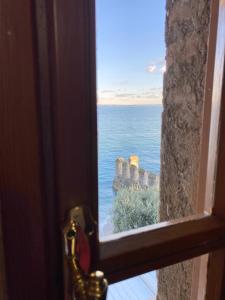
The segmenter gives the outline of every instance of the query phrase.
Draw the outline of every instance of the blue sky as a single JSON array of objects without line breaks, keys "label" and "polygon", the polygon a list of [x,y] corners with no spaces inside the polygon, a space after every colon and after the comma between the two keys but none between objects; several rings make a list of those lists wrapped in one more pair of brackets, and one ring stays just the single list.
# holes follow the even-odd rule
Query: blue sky
[{"label": "blue sky", "polygon": [[152,104],[161,103],[162,96],[163,73],[165,70],[165,44],[164,40],[165,18],[165,0],[96,0],[96,21],[97,43],[97,75],[98,97],[98,103],[103,104],[119,104],[123,105],[138,104]]}]

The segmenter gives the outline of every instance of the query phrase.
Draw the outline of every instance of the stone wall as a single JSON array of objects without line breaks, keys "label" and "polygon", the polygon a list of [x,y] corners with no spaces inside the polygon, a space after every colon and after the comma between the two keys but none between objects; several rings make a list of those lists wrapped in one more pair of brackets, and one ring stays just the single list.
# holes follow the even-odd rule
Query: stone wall
[{"label": "stone wall", "polygon": [[[166,55],[167,69],[164,78],[163,101],[162,130],[161,155],[161,166],[160,189],[161,193],[160,214],[161,221],[175,219],[193,214],[195,212],[196,202],[195,194],[197,189],[197,182],[199,167],[200,135],[202,123],[202,115],[207,52],[208,31],[209,23],[210,0],[167,0],[166,11],[166,43],[167,51]],[[159,271],[158,276],[158,300],[189,300],[191,292],[192,261],[178,264]]]},{"label": "stone wall", "polygon": [[[116,169],[115,176],[113,182],[113,188],[114,192],[116,192],[123,188],[129,188],[131,187],[137,190],[147,189],[153,186],[159,186],[159,175],[153,173],[149,171],[144,170],[143,168],[139,168],[139,158],[136,156],[132,156],[127,160],[122,157],[118,157],[116,160],[115,165],[116,166],[115,171]],[[131,157],[135,158],[135,163],[131,161]]]}]

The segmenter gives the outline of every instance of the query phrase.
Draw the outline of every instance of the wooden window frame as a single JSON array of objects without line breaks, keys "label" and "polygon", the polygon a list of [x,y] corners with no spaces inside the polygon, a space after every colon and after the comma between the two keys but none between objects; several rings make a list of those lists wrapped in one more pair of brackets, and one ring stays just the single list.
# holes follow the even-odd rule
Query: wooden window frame
[{"label": "wooden window frame", "polygon": [[[53,19],[58,31],[54,32],[55,38],[52,42],[57,66],[54,70],[54,82],[55,92],[54,103],[56,115],[55,123],[56,149],[56,161],[58,162],[59,208],[61,220],[65,218],[65,211],[77,204],[84,204],[89,206],[95,219],[98,220],[97,177],[97,159],[96,83],[95,74],[96,70],[95,55],[95,12],[94,1],[79,1],[75,4],[72,0],[65,3],[55,0],[54,5],[54,12]],[[225,24],[225,0],[212,1],[212,5],[218,6],[218,33],[216,43],[215,68],[212,99],[209,144],[209,152],[201,163],[207,166],[206,184],[207,188],[206,197],[215,195],[212,215],[195,216],[189,219],[163,223],[116,235],[111,239],[99,242],[96,228],[96,235],[92,237],[91,242],[92,249],[95,249],[92,259],[93,267],[103,268],[110,282],[114,282],[155,269],[157,269],[210,252],[208,272],[208,279],[215,268],[214,264],[221,267],[224,258],[225,236],[225,208],[221,197],[225,192],[221,178],[225,178],[225,164],[222,159],[225,155],[222,142],[224,136],[225,124],[222,99],[225,97],[224,93],[225,81],[223,70],[225,52],[224,48],[225,40],[224,28]],[[86,182],[82,181],[78,192],[70,178],[76,178],[75,171],[80,165],[75,158],[84,150],[84,140],[79,147],[75,141],[70,140],[70,148],[65,145],[71,137],[71,132],[76,132],[79,137],[78,129],[82,125],[81,131],[86,133],[86,157],[89,157],[88,164],[84,164],[87,175],[82,175]],[[213,299],[209,296],[216,288],[221,295],[221,286],[214,287],[216,281],[208,280],[207,289],[207,299]],[[76,113],[76,102],[73,95],[79,95],[79,105],[83,105],[80,109],[79,114]],[[77,74],[82,74],[75,86],[73,78],[77,78]],[[220,268],[218,277],[224,275],[224,269]],[[63,128],[61,135],[57,134],[60,128]],[[64,43],[71,47],[65,50]],[[77,195],[81,194],[86,195],[79,199]],[[204,121],[209,123],[210,115]],[[67,55],[66,66],[65,65],[65,55]],[[77,24],[79,30],[74,30]],[[70,51],[76,48],[76,53]],[[217,165],[217,156],[220,163]],[[74,123],[78,120],[79,125]],[[210,183],[216,182],[215,186]],[[221,140],[219,145],[217,139]],[[79,20],[78,24],[74,20]]]},{"label": "wooden window frame", "polygon": [[[88,205],[94,218],[98,221],[97,160],[96,80],[95,45],[95,0],[38,0],[32,1],[24,0],[17,5],[6,0],[0,0],[1,5],[6,12],[1,19],[1,34],[3,38],[1,60],[3,68],[8,75],[4,78],[3,103],[1,114],[4,118],[1,122],[12,135],[0,134],[0,141],[8,147],[0,157],[5,173],[0,176],[0,181],[23,191],[21,198],[7,190],[2,194],[4,245],[8,286],[11,298],[23,299],[24,291],[35,299],[62,299],[62,262],[60,258],[60,229],[68,210],[77,205]],[[215,66],[212,100],[208,114],[204,111],[206,125],[210,121],[209,150],[200,163],[207,167],[206,186],[206,194],[202,199],[215,200],[211,215],[206,214],[172,222],[165,222],[141,229],[115,235],[112,239],[99,242],[97,225],[94,235],[89,239],[92,252],[92,268],[103,268],[110,282],[114,282],[155,269],[161,268],[190,258],[209,253],[206,296],[207,300],[224,299],[225,275],[225,203],[223,199],[225,192],[225,145],[222,141],[225,137],[225,81],[224,68],[225,46],[225,0],[212,0],[212,5],[218,5],[218,30],[216,43]],[[26,216],[33,219],[28,229],[32,240],[27,237],[25,229],[25,221],[20,219],[16,227],[11,221],[12,216],[16,219],[15,206],[26,207]],[[14,269],[14,261],[18,263],[21,270],[25,270],[23,278]],[[14,242],[22,243],[22,247],[13,249]],[[21,170],[15,173],[11,161]],[[15,40],[7,38],[16,31]],[[21,171],[26,175],[26,180],[21,179]],[[39,249],[39,256],[35,255],[34,249]],[[22,12],[23,20],[21,21],[18,11]],[[16,76],[22,80],[16,85]],[[13,237],[9,236],[12,228],[14,233]],[[17,102],[18,96],[21,102],[19,106]],[[26,156],[20,154],[25,150]],[[24,111],[28,112],[24,119]],[[29,281],[30,285],[26,284],[25,280]],[[9,26],[13,26],[12,33]],[[29,152],[27,145],[29,139]]]}]

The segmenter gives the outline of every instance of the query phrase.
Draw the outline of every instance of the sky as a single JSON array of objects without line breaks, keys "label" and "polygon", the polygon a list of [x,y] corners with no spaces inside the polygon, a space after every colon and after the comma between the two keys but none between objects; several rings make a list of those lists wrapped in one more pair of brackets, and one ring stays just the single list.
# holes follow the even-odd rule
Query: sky
[{"label": "sky", "polygon": [[97,64],[97,84],[98,104],[119,105],[158,104],[162,103],[162,96],[163,74],[165,71],[165,43],[164,39],[165,21],[165,0],[96,0],[96,20]]}]

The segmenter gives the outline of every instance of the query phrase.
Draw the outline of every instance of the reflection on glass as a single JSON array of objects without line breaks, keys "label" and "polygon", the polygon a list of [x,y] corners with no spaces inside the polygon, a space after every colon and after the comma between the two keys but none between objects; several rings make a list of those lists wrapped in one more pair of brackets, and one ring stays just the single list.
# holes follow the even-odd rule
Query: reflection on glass
[{"label": "reflection on glass", "polygon": [[107,300],[156,300],[157,294],[157,276],[156,271],[154,271],[135,277],[110,285],[108,291]]},{"label": "reflection on glass", "polygon": [[163,75],[165,68],[164,24],[165,20],[165,0],[155,1],[144,0],[140,2],[139,0],[96,0],[97,58],[98,129],[99,206],[100,237],[114,233],[140,227],[158,222],[159,192],[160,150]]},{"label": "reflection on glass", "polygon": [[207,280],[206,267],[203,272],[197,272],[200,261],[202,265],[207,265],[207,255],[202,256],[179,263],[154,271],[150,272],[110,285],[108,291],[107,300],[173,300],[181,300],[200,299],[204,299],[206,284]]}]

